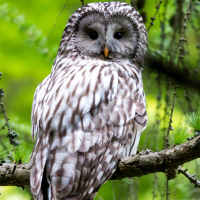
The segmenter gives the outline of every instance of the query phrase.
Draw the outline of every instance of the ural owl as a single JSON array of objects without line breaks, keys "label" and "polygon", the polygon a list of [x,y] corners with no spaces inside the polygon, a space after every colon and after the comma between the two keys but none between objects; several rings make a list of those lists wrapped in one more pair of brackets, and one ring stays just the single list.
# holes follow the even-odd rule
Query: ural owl
[{"label": "ural owl", "polygon": [[107,181],[115,171],[120,158],[136,154],[141,132],[146,128],[147,120],[145,102],[141,72],[145,53],[147,49],[147,33],[142,18],[136,10],[126,3],[114,2],[107,3],[90,3],[78,9],[70,18],[63,34],[57,56],[54,62],[51,72],[36,89],[32,110],[32,138],[36,137],[36,143],[31,158],[32,166],[30,178],[31,191],[37,200],[64,200],[93,199],[101,185]]}]

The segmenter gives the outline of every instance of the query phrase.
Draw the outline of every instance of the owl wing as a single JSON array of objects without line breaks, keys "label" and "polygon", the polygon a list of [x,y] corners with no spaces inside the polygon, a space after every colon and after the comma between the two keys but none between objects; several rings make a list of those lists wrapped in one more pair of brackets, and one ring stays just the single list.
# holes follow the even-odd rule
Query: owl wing
[{"label": "owl wing", "polygon": [[[48,194],[51,198],[55,195],[61,199],[67,196],[76,196],[81,195],[81,197],[87,199],[87,195],[91,195],[95,193],[101,185],[111,176],[115,169],[118,159],[122,156],[124,148],[127,142],[127,136],[132,135],[133,131],[133,124],[137,107],[137,103],[133,101],[132,92],[137,92],[136,79],[132,78],[129,82],[130,77],[125,78],[120,76],[116,68],[111,65],[103,66],[86,64],[88,66],[76,67],[69,67],[52,74],[43,81],[36,91],[32,112],[33,132],[33,136],[36,132],[36,144],[32,155],[33,163],[33,167],[31,171],[31,189],[34,195],[41,194],[42,174],[44,174],[46,181],[49,186]],[[132,89],[132,91],[127,87],[127,83]],[[46,169],[46,174],[43,173]]]},{"label": "owl wing", "polygon": [[[50,82],[50,75],[43,80],[43,81],[37,88],[34,96],[32,108],[32,114],[31,118],[32,124],[32,137],[33,141],[36,135],[36,140],[34,148],[31,155],[30,162],[31,164],[32,162],[32,167],[30,177],[30,181],[31,189],[32,193],[36,195],[39,193],[41,186],[44,169],[46,162],[48,154],[49,145],[48,143],[49,139],[49,135],[47,132],[46,135],[43,131],[41,118],[40,118],[42,111],[43,101],[45,96],[45,92]],[[41,199],[43,198],[38,198]]]}]

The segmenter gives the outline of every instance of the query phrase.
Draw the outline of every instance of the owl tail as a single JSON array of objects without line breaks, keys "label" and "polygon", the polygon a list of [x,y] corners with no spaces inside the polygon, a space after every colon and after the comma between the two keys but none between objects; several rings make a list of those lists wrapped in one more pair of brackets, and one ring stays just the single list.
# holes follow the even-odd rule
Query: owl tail
[{"label": "owl tail", "polygon": [[32,154],[31,157],[32,166],[30,176],[30,188],[32,193],[36,198],[38,200],[48,200],[44,198],[43,197],[43,191],[41,188],[43,182],[43,188],[46,183],[45,179],[42,177],[46,177],[42,175],[45,174],[45,166],[49,150],[48,141],[48,133],[46,136],[45,134],[40,136],[42,137],[38,140],[36,140],[40,142],[36,143]]},{"label": "owl tail", "polygon": [[113,144],[108,143],[104,146],[98,145],[93,146],[88,152],[79,152],[71,153],[67,152],[65,147],[57,147],[50,150],[44,171],[41,188],[36,198],[38,200],[93,200],[100,186],[104,183],[111,177],[115,170],[119,158],[122,154],[121,145],[117,142],[111,143]]}]

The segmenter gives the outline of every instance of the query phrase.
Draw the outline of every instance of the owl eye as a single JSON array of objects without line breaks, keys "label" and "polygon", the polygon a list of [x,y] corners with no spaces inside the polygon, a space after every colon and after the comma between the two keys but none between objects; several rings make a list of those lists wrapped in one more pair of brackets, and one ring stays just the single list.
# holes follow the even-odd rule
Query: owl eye
[{"label": "owl eye", "polygon": [[119,39],[121,39],[123,37],[123,33],[121,32],[117,32],[114,34],[114,38]]},{"label": "owl eye", "polygon": [[89,34],[89,35],[92,40],[96,40],[98,37],[98,33],[95,31],[91,31]]}]

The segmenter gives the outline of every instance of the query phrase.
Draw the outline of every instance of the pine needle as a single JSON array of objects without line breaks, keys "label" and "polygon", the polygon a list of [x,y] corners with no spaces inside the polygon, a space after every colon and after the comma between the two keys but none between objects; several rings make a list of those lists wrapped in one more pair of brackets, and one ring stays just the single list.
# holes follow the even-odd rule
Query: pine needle
[{"label": "pine needle", "polygon": [[15,157],[15,162],[20,164],[26,162],[28,162],[30,158],[31,152],[22,146],[17,146],[19,147],[16,147],[14,151]]},{"label": "pine needle", "polygon": [[176,132],[175,130],[173,134],[174,138],[173,143],[176,145],[178,145],[182,143],[186,142],[188,137],[192,137],[191,136],[190,132],[189,132],[186,130],[182,128],[177,129]]},{"label": "pine needle", "polygon": [[187,125],[193,128],[196,132],[200,132],[200,114],[199,112],[197,113],[194,112],[186,114],[186,118],[185,121]]}]

